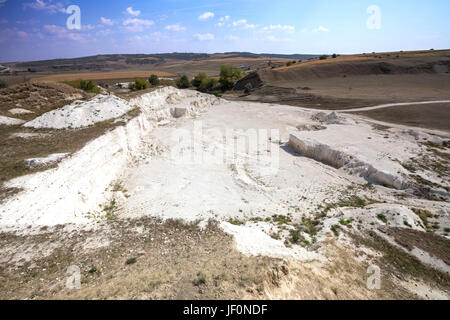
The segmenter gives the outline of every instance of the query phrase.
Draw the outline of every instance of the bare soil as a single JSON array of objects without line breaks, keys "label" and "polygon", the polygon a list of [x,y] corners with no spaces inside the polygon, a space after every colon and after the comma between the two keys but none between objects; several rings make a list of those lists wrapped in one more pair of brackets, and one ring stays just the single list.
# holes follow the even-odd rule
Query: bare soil
[{"label": "bare soil", "polygon": [[[368,299],[408,299],[417,298],[401,288],[397,288],[387,277],[382,289],[377,292],[366,288],[367,263],[357,262],[349,252],[332,241],[327,243],[331,262],[322,267],[313,262],[301,263],[264,257],[246,257],[237,251],[232,237],[222,231],[212,222],[203,231],[194,224],[188,225],[175,221],[162,222],[151,218],[141,218],[136,220],[124,220],[100,224],[90,231],[71,230],[62,226],[41,230],[38,235],[21,236],[16,234],[6,233],[0,235],[1,250],[0,255],[0,299],[207,299]],[[66,287],[67,271],[70,266],[80,267],[81,289],[73,290]]]},{"label": "bare soil", "polygon": [[418,127],[441,130],[450,131],[450,104],[432,104],[428,105],[416,105],[396,107],[360,112],[355,112],[357,114],[381,121],[386,122]]}]

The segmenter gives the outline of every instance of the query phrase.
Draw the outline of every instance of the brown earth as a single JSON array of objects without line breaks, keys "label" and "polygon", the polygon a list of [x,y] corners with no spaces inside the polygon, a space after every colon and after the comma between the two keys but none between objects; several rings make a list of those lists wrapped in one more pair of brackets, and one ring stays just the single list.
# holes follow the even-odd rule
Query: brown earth
[{"label": "brown earth", "polygon": [[[38,171],[48,169],[49,167],[30,168],[24,160],[33,158],[46,157],[55,153],[73,153],[79,150],[88,142],[102,135],[106,132],[122,124],[113,120],[108,120],[86,128],[63,130],[39,129],[27,128],[20,126],[12,126],[0,125],[0,202],[20,190],[13,189],[5,189],[3,183],[11,179]],[[87,99],[92,95],[62,83],[44,82],[40,83],[25,83],[0,90],[0,115],[29,121],[45,113],[62,107],[77,99]],[[8,111],[15,108],[20,108],[33,112],[28,114],[13,115]],[[133,118],[139,114],[139,110],[131,110],[126,116]]]},{"label": "brown earth", "polygon": [[356,112],[357,114],[380,121],[405,125],[409,126],[426,128],[446,131],[450,131],[450,103],[445,104],[414,105],[387,108],[368,111]]},{"label": "brown earth", "polygon": [[[339,245],[332,239],[326,242],[324,250],[329,251],[330,262],[323,265],[313,262],[296,262],[264,257],[247,257],[236,251],[233,237],[223,232],[213,222],[203,231],[194,224],[188,225],[175,221],[162,222],[151,218],[142,218],[135,220],[120,220],[100,223],[91,231],[66,231],[63,226],[42,229],[38,235],[23,236],[10,233],[0,234],[1,251],[0,256],[0,299],[202,299],[334,299],[413,299],[417,297],[394,285],[390,277],[385,277],[381,290],[370,291],[366,285],[368,263],[359,263],[348,249]],[[78,291],[66,288],[67,272],[69,265],[80,268],[81,287]]]},{"label": "brown earth", "polygon": [[[428,51],[379,53],[337,57],[324,60],[315,59],[295,64],[291,66],[272,69],[267,68],[248,75],[236,83],[235,88],[238,92],[229,93],[225,97],[230,99],[290,105],[316,109],[331,110],[339,110],[366,107],[389,103],[450,100],[450,49],[439,51]],[[450,125],[447,107],[442,105],[423,105],[403,108],[392,108],[358,113],[378,120],[443,130],[448,130]],[[242,95],[241,92],[249,82],[254,89],[249,95]]]},{"label": "brown earth", "polygon": [[[0,115],[18,118],[25,120],[30,120],[42,114],[52,110],[60,108],[76,99],[86,99],[90,96],[83,91],[61,83],[47,82],[41,83],[25,83],[0,90]],[[19,108],[28,110],[33,112],[32,114],[18,115],[13,115],[8,111],[15,108]]]},{"label": "brown earth", "polygon": [[111,80],[130,79],[141,78],[148,79],[153,73],[159,77],[175,77],[175,75],[170,73],[157,71],[125,71],[123,72],[117,72],[85,73],[63,74],[51,75],[40,77],[32,79],[32,82],[46,82],[51,81],[55,82],[70,81],[81,79],[86,80]]}]

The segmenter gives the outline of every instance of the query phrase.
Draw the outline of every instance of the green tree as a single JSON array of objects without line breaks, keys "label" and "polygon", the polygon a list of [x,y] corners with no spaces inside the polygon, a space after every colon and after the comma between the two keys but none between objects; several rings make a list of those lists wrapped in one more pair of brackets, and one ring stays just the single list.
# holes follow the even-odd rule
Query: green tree
[{"label": "green tree", "polygon": [[245,94],[250,94],[253,88],[252,84],[250,82],[245,85],[245,89],[244,90]]},{"label": "green tree", "polygon": [[0,79],[0,88],[7,88],[8,87],[8,83],[5,81]]},{"label": "green tree", "polygon": [[216,79],[210,78],[207,78],[203,79],[198,87],[198,90],[202,92],[208,92],[214,89],[214,88],[217,84],[218,81]]},{"label": "green tree", "polygon": [[184,75],[180,77],[176,82],[177,87],[181,89],[188,88],[189,88],[190,84],[189,78],[185,75]]},{"label": "green tree", "polygon": [[242,75],[242,73],[240,69],[235,67],[226,65],[222,65],[221,68],[220,76],[220,80],[219,81],[222,87],[222,90],[229,90],[233,88],[234,84]]},{"label": "green tree", "polygon": [[153,74],[152,74],[149,79],[149,83],[153,86],[158,86],[160,83],[160,81],[157,75]]},{"label": "green tree", "polygon": [[192,81],[192,85],[197,88],[199,88],[204,80],[207,80],[208,77],[207,77],[206,73],[200,72]]},{"label": "green tree", "polygon": [[140,78],[136,78],[135,80],[135,84],[134,89],[137,90],[141,90],[148,89],[150,86],[149,82],[145,80]]}]

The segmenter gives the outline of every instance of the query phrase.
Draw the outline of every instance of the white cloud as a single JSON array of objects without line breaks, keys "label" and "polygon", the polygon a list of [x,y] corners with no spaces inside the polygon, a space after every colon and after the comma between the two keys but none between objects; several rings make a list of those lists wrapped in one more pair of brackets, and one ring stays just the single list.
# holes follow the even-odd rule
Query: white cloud
[{"label": "white cloud", "polygon": [[102,36],[106,36],[112,34],[112,31],[109,29],[104,29],[106,30],[101,30],[96,33],[96,35]]},{"label": "white cloud", "polygon": [[34,2],[28,3],[24,3],[23,6],[25,8],[29,7],[30,8],[47,12],[47,13],[52,14],[59,12],[61,13],[65,13],[67,11],[66,10],[63,4],[59,2],[54,3],[52,2],[54,1],[50,0],[46,3],[45,0],[37,0]]},{"label": "white cloud", "polygon": [[187,29],[179,24],[175,24],[173,25],[169,25],[165,27],[166,30],[173,31],[177,32],[186,30]]},{"label": "white cloud", "polygon": [[215,39],[214,35],[209,33],[205,33],[207,34],[196,34],[195,37],[200,41],[210,41]]},{"label": "white cloud", "polygon": [[83,25],[81,26],[81,30],[87,31],[95,29],[96,27],[92,25],[88,24],[89,25]]},{"label": "white cloud", "polygon": [[288,25],[283,25],[277,24],[279,25],[272,25],[264,27],[263,30],[267,31],[271,31],[278,30],[289,32],[294,32],[296,27]]},{"label": "white cloud", "polygon": [[65,28],[60,26],[52,25],[45,25],[43,28],[48,34],[56,36],[57,38],[73,40],[78,41],[83,39],[82,35],[75,33],[67,32],[69,31]]},{"label": "white cloud", "polygon": [[202,21],[207,20],[214,17],[215,15],[214,13],[210,12],[206,12],[204,13],[198,17],[198,20]]},{"label": "white cloud", "polygon": [[147,42],[151,41],[158,42],[165,38],[162,33],[158,32],[154,32],[150,34],[140,35],[136,35],[128,39],[128,41],[135,43],[138,42]]},{"label": "white cloud", "polygon": [[237,27],[242,26],[247,29],[252,29],[256,27],[256,25],[252,24],[248,24],[248,21],[246,19],[243,19],[235,21],[231,24],[235,27]]},{"label": "white cloud", "polygon": [[102,24],[111,26],[115,23],[112,20],[107,18],[101,17],[101,19],[100,19],[102,23]]},{"label": "white cloud", "polygon": [[154,21],[135,18],[128,18],[130,19],[126,19],[123,23],[123,25],[128,31],[135,32],[140,32],[144,31],[145,28],[148,28],[154,25]]},{"label": "white cloud", "polygon": [[322,26],[319,26],[319,27],[313,30],[313,32],[329,32],[329,29],[326,28]]},{"label": "white cloud", "polygon": [[22,37],[20,38],[24,38],[28,36],[28,34],[26,32],[22,31],[17,31],[17,36]]},{"label": "white cloud", "polygon": [[226,22],[230,20],[230,16],[227,16],[223,17],[219,19],[219,23],[215,24],[217,25],[215,26],[222,27],[226,24]]},{"label": "white cloud", "polygon": [[128,7],[126,10],[127,13],[133,16],[139,16],[141,13],[141,11],[139,10],[134,11],[132,7]]},{"label": "white cloud", "polygon": [[227,35],[225,38],[226,40],[235,41],[241,40],[240,39],[240,38],[236,36],[231,35]]}]

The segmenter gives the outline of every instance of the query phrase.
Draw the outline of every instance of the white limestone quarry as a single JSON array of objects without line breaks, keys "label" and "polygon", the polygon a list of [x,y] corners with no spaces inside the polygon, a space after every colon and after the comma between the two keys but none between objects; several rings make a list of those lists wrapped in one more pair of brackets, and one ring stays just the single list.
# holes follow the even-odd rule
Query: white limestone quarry
[{"label": "white limestone quarry", "polygon": [[8,111],[8,112],[14,115],[21,115],[28,114],[32,114],[35,113],[31,111],[26,109],[20,108],[14,108],[9,110]]},{"label": "white limestone quarry", "polygon": [[420,152],[420,148],[416,143],[412,143],[406,140],[400,143],[395,139],[389,138],[384,134],[373,130],[369,124],[360,123],[356,125],[343,125],[335,124],[329,125],[326,129],[314,132],[308,131],[295,132],[290,135],[289,144],[297,153],[323,163],[345,171],[353,175],[358,175],[370,182],[391,187],[397,189],[406,189],[409,185],[406,177],[408,173],[399,162],[406,161]]},{"label": "white limestone quarry", "polygon": [[[127,166],[140,157],[144,157],[153,146],[146,140],[150,131],[157,125],[156,121],[144,113],[127,123],[88,143],[83,149],[61,161],[57,168],[17,178],[6,183],[7,187],[24,188],[23,192],[3,203],[0,207],[0,230],[24,230],[27,225],[40,226],[50,226],[69,223],[91,223],[88,213],[100,210],[98,206],[107,202],[111,195],[107,189],[110,185],[123,171]],[[162,114],[170,115],[171,105],[165,101],[175,89],[167,89],[148,94],[163,102],[158,105],[159,111],[170,110]],[[75,104],[65,109],[64,113],[70,109],[79,115],[97,109],[91,100],[88,108],[83,102],[82,112],[78,113]],[[197,107],[194,103],[189,106],[190,113],[197,113]],[[78,121],[84,124],[90,123],[96,116],[87,115],[88,121]],[[96,101],[117,101],[113,98],[99,97]],[[121,110],[130,110],[136,106],[130,104],[122,106]],[[151,114],[151,106],[140,105],[144,110]],[[209,107],[205,104],[199,105],[201,109]],[[190,92],[185,92],[188,99],[192,96]],[[178,96],[182,99],[184,92],[179,92]],[[129,104],[124,101],[118,101],[119,104]],[[64,122],[60,122],[56,126],[61,127]],[[210,101],[218,101],[215,97]],[[48,119],[38,124],[44,124]]]},{"label": "white limestone quarry", "polygon": [[0,116],[0,125],[12,126],[16,125],[20,125],[26,122],[22,120],[14,118],[2,116]]},{"label": "white limestone quarry", "polygon": [[24,127],[35,128],[48,128],[57,129],[78,128],[87,127],[96,123],[120,117],[134,108],[126,101],[113,95],[98,95],[88,101],[84,101],[78,100],[60,109],[48,112],[33,120],[24,124]]},{"label": "white limestone quarry", "polygon": [[[29,232],[27,226],[49,226],[72,223],[82,226],[92,225],[91,214],[113,198],[118,201],[120,219],[150,216],[165,219],[180,219],[191,222],[215,219],[225,231],[235,236],[238,249],[247,255],[264,255],[305,260],[323,259],[318,252],[296,245],[288,248],[284,242],[290,238],[289,229],[282,231],[280,238],[274,237],[268,223],[252,223],[255,219],[264,221],[276,215],[293,218],[290,228],[302,223],[302,217],[315,217],[326,203],[337,203],[343,197],[356,192],[360,197],[377,198],[380,203],[364,208],[339,208],[332,210],[323,222],[323,228],[315,239],[306,234],[302,234],[308,241],[320,243],[340,219],[362,220],[365,225],[376,227],[383,226],[378,215],[385,214],[390,226],[406,227],[405,222],[418,230],[423,229],[417,216],[409,208],[417,202],[397,197],[393,192],[406,193],[409,184],[408,172],[399,164],[424,151],[413,135],[402,131],[383,132],[374,129],[371,123],[357,117],[338,114],[318,114],[314,111],[295,107],[244,102],[229,102],[211,95],[168,87],[144,94],[128,102],[112,96],[98,96],[97,100],[73,104],[55,112],[56,118],[50,115],[34,123],[39,126],[51,126],[63,128],[93,124],[108,117],[119,118],[128,110],[138,107],[141,111],[140,115],[89,143],[75,154],[65,157],[56,168],[8,181],[6,187],[24,188],[23,191],[0,205],[0,230],[14,230]],[[230,149],[229,141],[247,141],[252,132],[257,134],[255,148],[232,148],[232,155],[223,152]],[[179,132],[187,133],[189,140],[184,149],[199,161],[185,161],[177,156],[181,145]],[[108,187],[116,180],[121,180],[128,194],[114,193]],[[432,212],[449,212],[450,206],[445,202],[432,202]],[[367,180],[376,183],[370,191],[364,190]],[[100,105],[106,106],[108,113],[97,111]],[[86,120],[70,116],[69,110]],[[243,222],[236,225],[230,224],[231,219]],[[59,120],[62,114],[67,115],[68,121]],[[432,138],[422,132],[420,137]],[[273,225],[275,232],[279,226]]]},{"label": "white limestone quarry", "polygon": [[25,160],[28,166],[28,167],[32,168],[44,166],[53,164],[58,161],[62,159],[68,155],[67,153],[58,153],[56,154],[52,154],[46,157],[36,158],[27,159]]}]

